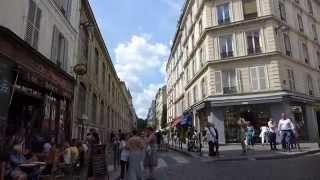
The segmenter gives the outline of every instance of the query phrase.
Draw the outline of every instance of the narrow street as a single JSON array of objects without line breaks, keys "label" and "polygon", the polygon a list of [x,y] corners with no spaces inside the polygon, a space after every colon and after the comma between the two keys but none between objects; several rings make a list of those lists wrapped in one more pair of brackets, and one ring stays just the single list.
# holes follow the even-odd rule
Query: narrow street
[{"label": "narrow street", "polygon": [[319,167],[320,159],[320,154],[310,155],[297,158],[287,159],[271,160],[249,161],[237,161],[215,162],[204,162],[199,159],[187,157],[176,152],[171,151],[167,153],[161,153],[159,156],[159,165],[156,174],[157,180],[211,180],[215,179],[222,180],[279,180],[287,179],[294,180],[320,180],[320,175]]}]

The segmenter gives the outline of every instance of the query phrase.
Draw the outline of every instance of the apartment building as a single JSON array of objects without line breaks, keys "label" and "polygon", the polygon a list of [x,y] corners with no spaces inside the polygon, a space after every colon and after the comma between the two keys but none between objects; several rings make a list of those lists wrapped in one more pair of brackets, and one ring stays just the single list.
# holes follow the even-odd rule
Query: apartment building
[{"label": "apartment building", "polygon": [[167,86],[168,122],[180,121],[183,116],[189,115],[193,116],[193,124],[197,129],[201,130],[207,122],[212,122],[217,126],[221,135],[220,143],[229,143],[238,141],[238,131],[237,120],[242,117],[251,122],[258,131],[260,126],[265,125],[269,118],[279,120],[281,112],[286,112],[293,120],[303,140],[315,140],[319,139],[320,110],[319,106],[320,94],[320,2],[316,0],[186,0],[178,24],[166,69],[167,73]]},{"label": "apartment building", "polygon": [[165,128],[166,128],[166,121],[167,109],[166,102],[167,104],[166,95],[166,86],[160,87],[155,97],[155,110],[156,128],[157,130],[161,130]]},{"label": "apartment building", "polygon": [[71,129],[73,97],[75,79],[73,75],[72,67],[76,62],[76,43],[78,28],[79,14],[78,10],[79,6],[79,0],[68,0],[64,1],[52,0],[5,0],[0,2],[0,54],[1,78],[0,82],[2,91],[1,96],[2,100],[1,117],[1,139],[4,132],[16,132],[22,129],[26,129],[26,136],[29,137],[33,134],[50,135],[55,137],[57,143],[62,143],[64,139],[71,137]]},{"label": "apartment building", "polygon": [[147,122],[147,126],[152,127],[156,127],[156,101],[154,100],[152,100],[151,105],[148,110],[147,116],[146,119]]},{"label": "apartment building", "polygon": [[91,129],[96,129],[101,136],[102,143],[107,141],[111,131],[116,132],[120,129],[123,131],[129,131],[132,127],[132,121],[134,120],[134,116],[131,97],[130,93],[127,89],[124,84],[119,78],[112,63],[109,53],[98,26],[93,12],[88,1],[89,0],[81,0],[80,13],[79,33],[78,38],[78,51],[77,56],[78,64],[84,66],[87,72],[83,75],[77,77],[77,86],[75,92],[75,104],[74,111],[75,117],[73,125],[73,137],[85,138],[87,132]]}]

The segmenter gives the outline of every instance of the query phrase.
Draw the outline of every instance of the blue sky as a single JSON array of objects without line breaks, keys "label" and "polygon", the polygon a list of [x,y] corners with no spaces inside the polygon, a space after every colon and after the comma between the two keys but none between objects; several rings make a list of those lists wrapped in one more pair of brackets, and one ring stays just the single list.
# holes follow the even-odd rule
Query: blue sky
[{"label": "blue sky", "polygon": [[158,88],[165,84],[165,79],[164,66],[170,52],[170,43],[173,38],[176,28],[177,22],[184,0],[94,0],[90,0],[94,13],[107,45],[119,77],[124,80],[132,93],[134,105],[138,116],[144,118]]}]

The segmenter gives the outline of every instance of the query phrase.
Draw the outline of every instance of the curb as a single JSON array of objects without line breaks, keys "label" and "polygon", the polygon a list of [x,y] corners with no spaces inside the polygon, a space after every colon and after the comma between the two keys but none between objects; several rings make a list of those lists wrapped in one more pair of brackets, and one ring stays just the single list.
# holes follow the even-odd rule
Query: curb
[{"label": "curb", "polygon": [[[244,156],[231,158],[224,158],[218,159],[204,160],[206,163],[215,162],[235,161],[246,161],[261,160],[286,159],[288,159],[300,157],[302,156],[315,154],[320,152],[320,149],[315,149],[317,150],[312,150],[304,152],[293,154],[282,154],[269,156],[251,157]],[[202,157],[193,153],[178,149],[170,147],[170,149],[176,152],[178,152],[187,156],[195,158],[202,158]]]}]

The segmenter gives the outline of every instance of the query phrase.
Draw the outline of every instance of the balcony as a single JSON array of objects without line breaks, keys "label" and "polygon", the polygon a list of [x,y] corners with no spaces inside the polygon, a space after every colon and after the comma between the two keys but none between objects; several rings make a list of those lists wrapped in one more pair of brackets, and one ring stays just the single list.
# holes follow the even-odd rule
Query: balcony
[{"label": "balcony", "polygon": [[248,48],[248,55],[253,55],[262,53],[261,52],[261,48],[259,47],[255,47],[257,48]]},{"label": "balcony", "polygon": [[223,94],[227,95],[230,94],[234,94],[238,93],[237,88],[236,86],[232,86],[230,87],[223,87]]},{"label": "balcony", "polygon": [[220,55],[222,59],[228,58],[229,57],[233,57],[233,51],[230,51],[226,52],[221,52]]}]

